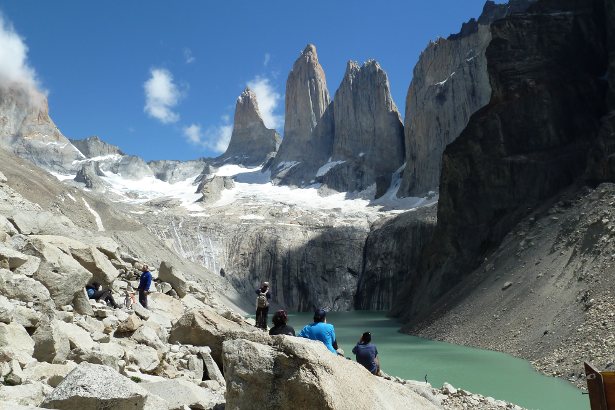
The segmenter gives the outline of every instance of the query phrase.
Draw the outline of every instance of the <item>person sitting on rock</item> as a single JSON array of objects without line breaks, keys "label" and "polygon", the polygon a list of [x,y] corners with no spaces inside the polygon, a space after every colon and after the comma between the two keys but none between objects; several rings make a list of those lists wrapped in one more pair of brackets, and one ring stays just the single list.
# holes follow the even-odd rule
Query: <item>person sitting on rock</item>
[{"label": "person sitting on rock", "polygon": [[271,298],[271,294],[269,290],[269,282],[263,282],[260,288],[256,289],[255,292],[258,295],[256,301],[256,327],[267,330],[267,326],[269,305],[269,301]]},{"label": "person sitting on rock", "polygon": [[278,310],[280,311],[275,312],[272,318],[273,326],[269,331],[269,335],[284,335],[295,336],[295,332],[292,326],[287,325],[288,319],[287,311],[282,310]]},{"label": "person sitting on rock", "polygon": [[139,285],[137,289],[139,294],[139,302],[144,308],[148,309],[148,301],[147,297],[151,284],[152,280],[152,276],[149,270],[148,265],[144,264],[141,269],[142,273],[140,279]]},{"label": "person sitting on rock", "polygon": [[380,375],[380,364],[377,349],[375,345],[371,343],[371,332],[364,332],[356,346],[352,349],[352,353],[356,355],[356,361],[363,366],[374,375]]},{"label": "person sitting on rock", "polygon": [[112,306],[113,308],[117,308],[121,307],[115,302],[110,289],[104,290],[102,289],[102,285],[96,282],[92,282],[90,285],[86,285],[86,291],[89,299],[93,299],[97,301],[103,300],[108,306]]},{"label": "person sitting on rock", "polygon": [[317,309],[314,313],[314,322],[305,326],[297,336],[314,340],[318,340],[325,344],[328,350],[337,355],[337,352],[333,345],[337,345],[335,332],[333,325],[326,323],[326,311],[323,309]]}]

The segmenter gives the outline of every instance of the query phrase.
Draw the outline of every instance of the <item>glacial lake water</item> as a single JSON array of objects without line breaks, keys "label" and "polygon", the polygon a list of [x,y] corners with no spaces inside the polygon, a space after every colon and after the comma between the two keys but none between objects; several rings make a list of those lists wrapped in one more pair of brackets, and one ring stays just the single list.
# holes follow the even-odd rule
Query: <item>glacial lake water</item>
[{"label": "glacial lake water", "polygon": [[[425,377],[435,387],[441,387],[443,383],[447,382],[458,388],[514,403],[529,409],[552,410],[589,410],[589,400],[587,395],[582,395],[580,390],[564,380],[542,375],[535,371],[528,362],[502,353],[428,340],[403,334],[398,331],[400,327],[399,323],[385,316],[385,312],[330,312],[327,316],[327,321],[334,325],[339,347],[343,349],[347,357],[355,358],[350,351],[364,331],[372,331],[372,342],[377,345],[383,371],[405,379],[424,381]],[[288,322],[298,333],[304,325],[311,322],[312,313],[290,313]]]}]

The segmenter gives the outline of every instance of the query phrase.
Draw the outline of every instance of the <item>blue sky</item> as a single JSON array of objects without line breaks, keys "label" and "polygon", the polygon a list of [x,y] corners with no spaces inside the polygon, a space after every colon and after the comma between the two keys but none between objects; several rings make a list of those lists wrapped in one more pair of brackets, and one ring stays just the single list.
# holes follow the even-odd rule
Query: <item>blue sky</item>
[{"label": "blue sky", "polygon": [[34,69],[40,85],[48,92],[51,116],[66,137],[77,138],[97,135],[127,152],[147,159],[192,159],[204,156],[216,156],[225,144],[219,140],[231,131],[235,100],[248,83],[254,86],[267,122],[283,132],[285,81],[293,63],[307,43],[315,43],[332,97],[343,78],[347,60],[377,59],[388,74],[394,99],[403,116],[407,91],[418,56],[430,40],[459,31],[462,22],[480,14],[485,0],[407,0],[380,2],[365,0],[313,0],[309,2],[273,1],[101,1],[59,0],[53,1],[10,0],[0,2],[4,22],[11,24],[27,47],[27,65]]}]

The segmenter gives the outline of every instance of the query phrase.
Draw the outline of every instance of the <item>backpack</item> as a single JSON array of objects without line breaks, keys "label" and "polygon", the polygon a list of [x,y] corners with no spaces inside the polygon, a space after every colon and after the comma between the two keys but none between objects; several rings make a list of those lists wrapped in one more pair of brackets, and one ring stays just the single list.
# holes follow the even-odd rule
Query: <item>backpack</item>
[{"label": "backpack", "polygon": [[257,304],[256,302],[257,308],[264,308],[268,307],[269,304],[267,298],[266,293],[260,293],[258,297],[257,298]]}]

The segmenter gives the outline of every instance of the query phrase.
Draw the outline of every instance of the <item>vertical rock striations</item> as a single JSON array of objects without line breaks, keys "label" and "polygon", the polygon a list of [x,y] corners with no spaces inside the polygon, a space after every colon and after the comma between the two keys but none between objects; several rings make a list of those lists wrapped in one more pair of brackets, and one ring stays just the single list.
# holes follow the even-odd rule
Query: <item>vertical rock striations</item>
[{"label": "vertical rock striations", "polygon": [[584,175],[589,148],[598,135],[600,120],[605,111],[606,84],[602,78],[607,68],[603,2],[591,0],[564,2],[542,0],[531,6],[527,13],[511,15],[491,24],[492,40],[486,53],[490,83],[493,89],[490,103],[473,115],[468,125],[456,141],[449,145],[444,152],[438,211],[438,225],[432,241],[425,249],[417,275],[406,282],[400,301],[408,301],[395,311],[406,319],[418,320],[432,308],[438,299],[454,286],[483,259],[486,253],[501,241],[504,236],[529,210],[578,180]]},{"label": "vertical rock striations", "polygon": [[[294,64],[286,82],[284,139],[271,167],[275,179],[280,183],[287,184],[300,185],[305,178],[312,178],[319,166],[325,162],[330,156],[333,133],[332,126],[332,109],[324,71],[319,62],[315,46],[309,43]],[[319,125],[321,118],[325,122]],[[323,119],[326,110],[328,114]]]},{"label": "vertical rock striations", "polygon": [[479,20],[472,19],[463,25],[460,33],[436,40],[423,51],[415,68],[406,99],[405,126],[406,153],[407,161],[398,196],[417,196],[436,189],[439,183],[442,154],[446,146],[456,139],[467,124],[471,115],[489,102],[491,94],[485,51],[491,40],[489,25],[494,21],[507,15],[525,10],[534,0],[511,0],[510,4],[496,4],[492,1],[487,1]]},{"label": "vertical rock striations", "polygon": [[375,183],[378,177],[391,175],[404,163],[404,144],[403,127],[398,110],[392,99],[387,75],[376,61],[371,60],[360,66],[351,60],[348,64],[344,78],[334,97],[334,125],[335,135],[332,153],[332,162],[339,162],[321,175],[322,182],[330,188],[340,191],[361,191]]},{"label": "vertical rock striations", "polygon": [[431,239],[436,225],[436,207],[427,207],[399,215],[394,218],[381,220],[373,224],[366,240],[363,255],[363,268],[358,279],[354,308],[361,310],[390,310],[393,306],[398,292],[411,274],[415,271],[420,258],[421,251]]},{"label": "vertical rock striations", "polygon": [[275,130],[267,128],[262,119],[258,106],[256,95],[247,87],[237,99],[234,120],[234,125],[229,145],[225,153],[216,159],[217,162],[225,162],[227,161],[248,166],[256,166],[264,163],[275,154],[280,144],[281,139],[279,135]]}]

